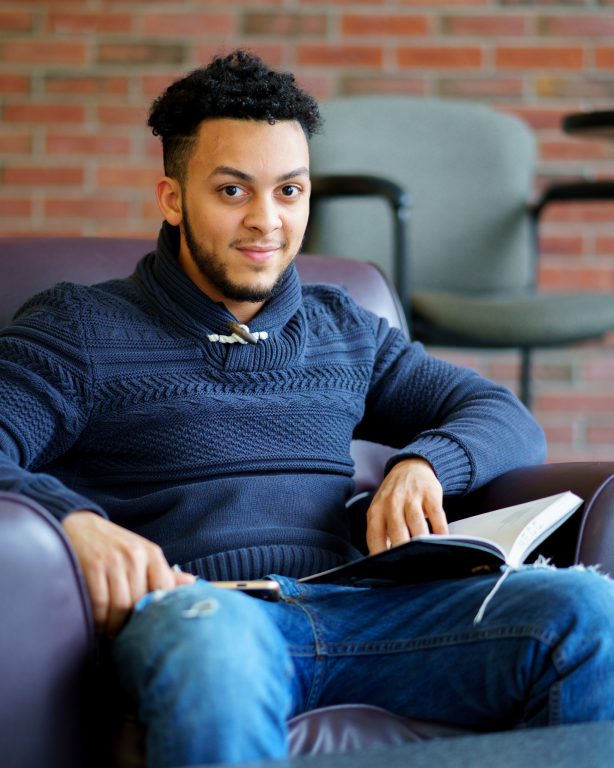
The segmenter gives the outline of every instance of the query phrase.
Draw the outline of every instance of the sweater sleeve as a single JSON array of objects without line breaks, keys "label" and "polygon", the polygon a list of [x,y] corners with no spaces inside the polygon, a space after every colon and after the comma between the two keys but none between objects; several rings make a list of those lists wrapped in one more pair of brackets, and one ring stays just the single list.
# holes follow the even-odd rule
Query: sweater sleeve
[{"label": "sweater sleeve", "polygon": [[476,488],[508,470],[525,465],[540,464],[545,460],[546,446],[543,430],[530,413],[511,391],[480,376],[477,372],[457,366],[428,354],[420,343],[407,341],[401,332],[390,328],[384,320],[373,320],[378,344],[372,382],[367,398],[365,416],[355,436],[400,448],[387,464],[387,471],[397,462],[416,455],[428,461],[436,473],[446,494],[461,494]]},{"label": "sweater sleeve", "polygon": [[88,509],[104,515],[103,510],[90,500],[72,491],[43,469],[71,448],[78,437],[88,418],[91,387],[87,352],[80,317],[77,286],[64,285],[33,298],[24,307],[11,325],[0,332],[0,489],[26,495],[39,503],[59,519],[78,509]]}]

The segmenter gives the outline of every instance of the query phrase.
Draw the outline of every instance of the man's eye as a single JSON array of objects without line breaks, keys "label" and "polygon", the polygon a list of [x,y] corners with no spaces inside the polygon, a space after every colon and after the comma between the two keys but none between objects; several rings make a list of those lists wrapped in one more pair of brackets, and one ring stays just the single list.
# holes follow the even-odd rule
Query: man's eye
[{"label": "man's eye", "polygon": [[223,192],[225,196],[233,198],[241,196],[242,192],[241,186],[233,185],[228,185],[223,188]]},{"label": "man's eye", "polygon": [[298,196],[300,192],[300,188],[296,185],[286,185],[282,187],[281,191],[283,196],[288,197],[293,197]]}]

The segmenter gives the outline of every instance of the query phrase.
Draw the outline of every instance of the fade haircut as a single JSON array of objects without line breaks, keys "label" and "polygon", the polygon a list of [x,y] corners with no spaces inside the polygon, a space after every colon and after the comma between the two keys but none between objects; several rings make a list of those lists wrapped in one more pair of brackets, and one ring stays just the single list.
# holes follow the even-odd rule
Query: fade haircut
[{"label": "fade haircut", "polygon": [[242,50],[237,50],[227,56],[214,58],[208,66],[199,68],[169,86],[152,104],[148,121],[153,134],[162,139],[164,168],[165,174],[183,184],[186,179],[188,162],[195,145],[200,124],[207,119],[224,118],[267,121],[272,124],[284,120],[293,120],[299,123],[308,139],[320,129],[321,121],[318,105],[314,98],[298,87],[292,74],[273,71],[258,56]]}]

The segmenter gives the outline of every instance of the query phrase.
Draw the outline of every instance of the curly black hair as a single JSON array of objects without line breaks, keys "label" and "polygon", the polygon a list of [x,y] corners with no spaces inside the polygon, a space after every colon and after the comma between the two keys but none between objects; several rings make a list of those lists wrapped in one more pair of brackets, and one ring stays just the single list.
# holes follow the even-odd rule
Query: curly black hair
[{"label": "curly black hair", "polygon": [[318,105],[314,98],[297,86],[293,74],[273,71],[257,56],[247,51],[237,50],[227,56],[214,58],[208,66],[199,68],[169,86],[152,104],[148,121],[154,135],[162,139],[165,173],[181,181],[185,179],[187,164],[203,120],[218,118],[265,120],[272,123],[282,120],[297,120],[308,139],[320,129],[321,121]]}]

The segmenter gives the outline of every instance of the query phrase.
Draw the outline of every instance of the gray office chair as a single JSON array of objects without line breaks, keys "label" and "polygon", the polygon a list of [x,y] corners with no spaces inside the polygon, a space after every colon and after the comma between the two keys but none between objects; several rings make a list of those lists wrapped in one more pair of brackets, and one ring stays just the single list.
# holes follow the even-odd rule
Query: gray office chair
[{"label": "gray office chair", "polygon": [[536,291],[537,228],[542,210],[551,203],[614,198],[614,182],[585,182],[562,184],[549,188],[537,203],[531,204],[537,156],[535,138],[523,121],[481,105],[463,101],[391,96],[362,96],[336,99],[323,104],[324,132],[312,140],[313,208],[307,243],[308,250],[374,261],[393,279],[405,308],[413,338],[434,345],[481,348],[515,348],[521,351],[520,398],[531,405],[530,356],[533,348],[566,345],[602,336],[614,327],[614,299],[610,295],[581,293],[547,294]]}]

